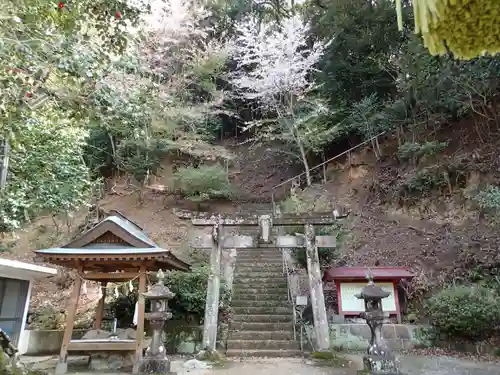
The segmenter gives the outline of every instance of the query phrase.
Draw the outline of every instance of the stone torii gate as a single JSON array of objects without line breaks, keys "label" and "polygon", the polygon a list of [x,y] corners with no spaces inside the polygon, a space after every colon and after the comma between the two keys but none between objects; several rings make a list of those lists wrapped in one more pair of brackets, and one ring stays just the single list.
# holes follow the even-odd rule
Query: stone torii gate
[{"label": "stone torii gate", "polygon": [[[274,217],[270,215],[252,216],[198,216],[191,219],[192,223],[195,227],[212,227],[211,233],[198,236],[192,240],[191,246],[200,249],[211,249],[210,264],[210,274],[208,282],[202,348],[214,351],[216,347],[219,301],[221,266],[221,255],[224,248],[236,249],[237,257],[237,249],[258,247],[258,243],[275,244],[277,249],[282,251],[287,248],[306,248],[310,296],[313,315],[317,350],[325,350],[329,348],[329,333],[318,253],[318,247],[336,247],[336,236],[315,235],[315,225],[330,225],[336,222],[337,218],[330,213],[328,215],[318,214],[314,216],[300,215]],[[230,235],[225,235],[225,229],[232,227],[253,227],[259,228],[259,238],[256,244],[253,236],[236,234]],[[278,233],[282,232],[279,228],[286,226],[303,226],[305,235],[276,235],[273,242],[273,228],[278,228]]]}]

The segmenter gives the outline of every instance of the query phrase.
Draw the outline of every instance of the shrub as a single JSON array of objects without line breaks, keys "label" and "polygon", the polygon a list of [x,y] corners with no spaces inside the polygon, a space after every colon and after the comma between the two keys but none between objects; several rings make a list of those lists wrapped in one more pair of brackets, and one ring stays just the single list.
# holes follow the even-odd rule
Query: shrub
[{"label": "shrub", "polygon": [[64,328],[65,324],[65,315],[50,305],[46,305],[38,309],[30,315],[30,329],[49,330],[59,330]]},{"label": "shrub", "polygon": [[500,187],[496,186],[489,185],[484,189],[479,192],[476,196],[475,199],[481,209],[495,213],[500,210]]},{"label": "shrub", "polygon": [[174,190],[195,201],[207,200],[217,198],[229,198],[233,196],[234,190],[232,185],[229,180],[227,171],[219,165],[201,166],[197,168],[191,167],[180,168],[174,173],[173,184]]},{"label": "shrub", "polygon": [[455,286],[444,289],[427,301],[426,306],[428,316],[432,325],[440,337],[445,337],[449,339],[463,339],[475,341],[479,341],[487,339],[495,334],[500,326],[500,296],[494,290],[484,287]]},{"label": "shrub", "polygon": [[437,154],[449,145],[445,142],[441,142],[431,141],[422,144],[413,142],[407,142],[400,146],[398,150],[398,155],[401,160],[413,160],[415,163],[416,161],[435,156]]},{"label": "shrub", "polygon": [[424,169],[419,171],[408,178],[400,187],[400,196],[413,195],[421,196],[425,196],[429,194],[433,191],[441,188],[447,185],[447,182],[445,176],[442,172],[438,170],[428,169]]},{"label": "shrub", "polygon": [[[344,232],[340,223],[330,226],[320,227],[316,229],[316,235],[335,235],[337,239],[337,248],[326,248],[318,247],[318,255],[321,268],[325,268],[331,266],[337,256],[337,249],[342,238],[344,234]],[[307,253],[305,248],[295,248],[292,253],[295,260],[299,264],[305,269],[307,269]]]},{"label": "shrub", "polygon": [[[190,272],[174,271],[167,271],[165,274],[165,283],[175,295],[173,299],[168,302],[168,304],[174,320],[194,321],[200,322],[204,319],[207,291],[207,286],[209,275],[209,266],[204,264],[193,266]],[[137,298],[137,293],[135,291],[126,295],[121,295],[109,304],[109,308],[112,314],[117,317],[118,323],[120,327],[127,327],[132,325],[134,311]],[[228,308],[229,292],[224,283],[221,283],[220,296],[220,304],[219,313],[224,315]],[[146,305],[146,309],[150,308]]]}]

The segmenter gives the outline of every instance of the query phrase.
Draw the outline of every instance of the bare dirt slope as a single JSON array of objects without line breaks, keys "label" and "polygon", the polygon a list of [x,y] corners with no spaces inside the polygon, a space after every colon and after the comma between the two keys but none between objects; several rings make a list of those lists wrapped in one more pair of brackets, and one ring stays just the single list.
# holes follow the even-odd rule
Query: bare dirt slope
[{"label": "bare dirt slope", "polygon": [[[490,138],[491,144],[484,145],[465,127],[451,137],[447,131],[442,137],[450,140],[449,145],[438,158],[417,166],[399,161],[396,155],[397,143],[395,138],[386,139],[382,146],[383,158],[378,161],[368,148],[352,154],[350,159],[338,160],[328,166],[329,182],[306,189],[299,195],[309,201],[317,201],[332,206],[340,206],[352,211],[346,224],[347,234],[337,263],[353,266],[365,265],[410,266],[417,273],[414,293],[422,293],[443,282],[457,281],[476,278],[480,275],[496,275],[500,267],[500,236],[498,232],[498,222],[482,215],[474,201],[473,197],[478,188],[487,184],[496,184],[499,180],[498,153],[494,152],[500,139],[498,135]],[[455,178],[442,188],[432,188],[416,195],[408,194],[407,182],[421,170],[433,170],[438,167],[445,171],[457,171]]]}]

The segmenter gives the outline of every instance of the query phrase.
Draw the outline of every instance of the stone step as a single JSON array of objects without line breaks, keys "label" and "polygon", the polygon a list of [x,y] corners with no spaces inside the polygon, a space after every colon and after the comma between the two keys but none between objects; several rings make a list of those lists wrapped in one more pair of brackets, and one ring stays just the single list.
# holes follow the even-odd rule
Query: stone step
[{"label": "stone step", "polygon": [[272,314],[292,314],[293,311],[291,306],[283,307],[265,307],[261,306],[243,307],[238,307],[232,306],[233,313],[236,314],[263,315]]},{"label": "stone step", "polygon": [[231,299],[231,305],[233,309],[239,307],[248,307],[246,306],[255,307],[290,307],[291,303],[287,300],[255,300],[241,299],[235,300],[237,299]]},{"label": "stone step", "polygon": [[290,330],[286,331],[234,331],[230,332],[230,336],[229,336],[231,340],[293,340],[293,331]]},{"label": "stone step", "polygon": [[278,272],[267,271],[237,272],[234,273],[234,279],[240,278],[274,278],[278,277],[282,280],[286,280],[282,272],[282,270],[281,270],[277,273]]},{"label": "stone step", "polygon": [[248,295],[257,294],[275,294],[288,296],[288,289],[286,283],[274,285],[259,284],[254,282],[250,284],[233,284],[233,296],[243,296],[247,297]]},{"label": "stone step", "polygon": [[272,272],[277,272],[281,274],[283,273],[283,266],[281,261],[278,265],[278,263],[260,263],[242,264],[238,264],[236,261],[235,273],[243,272],[253,272],[257,271]]},{"label": "stone step", "polygon": [[268,256],[264,257],[248,256],[244,255],[246,256],[241,256],[236,258],[236,267],[241,266],[251,266],[257,264],[264,263],[272,265],[278,265],[282,266],[283,262],[283,260],[281,256]]},{"label": "stone step", "polygon": [[283,301],[283,302],[288,300],[288,293],[270,293],[266,294],[252,293],[245,293],[245,291],[242,291],[238,294],[233,291],[232,299],[235,300],[258,301],[264,302],[267,301]]},{"label": "stone step", "polygon": [[299,345],[297,342],[289,340],[234,340],[230,339],[232,340],[227,340],[227,347],[231,349],[255,349],[290,350],[299,350]]},{"label": "stone step", "polygon": [[268,357],[272,358],[285,357],[301,357],[303,356],[300,350],[281,350],[259,349],[248,350],[244,349],[228,349],[226,353],[226,357]]},{"label": "stone step", "polygon": [[266,332],[273,331],[293,331],[293,322],[236,322],[232,321],[231,324],[231,329],[234,331],[243,331],[262,332],[262,331]]},{"label": "stone step", "polygon": [[240,248],[242,249],[237,249],[236,255],[237,259],[247,256],[266,256],[273,257],[271,256],[279,257],[277,256],[282,257],[282,251],[279,249],[265,248],[252,250],[248,250],[248,248]]},{"label": "stone step", "polygon": [[248,285],[249,283],[270,284],[283,283],[287,283],[287,281],[283,276],[281,277],[259,277],[254,276],[250,277],[246,276],[235,275],[234,278],[233,284],[241,284]]},{"label": "stone step", "polygon": [[255,315],[245,314],[247,315],[239,314],[233,314],[233,322],[254,322],[258,323],[258,322],[262,323],[269,322],[293,322],[293,317],[291,313],[289,314],[263,314]]},{"label": "stone step", "polygon": [[282,255],[282,251],[281,248],[272,247],[268,247],[263,245],[263,246],[256,248],[247,248],[249,247],[241,248],[237,249],[237,253],[236,251],[237,256],[242,255],[270,255],[277,254]]}]

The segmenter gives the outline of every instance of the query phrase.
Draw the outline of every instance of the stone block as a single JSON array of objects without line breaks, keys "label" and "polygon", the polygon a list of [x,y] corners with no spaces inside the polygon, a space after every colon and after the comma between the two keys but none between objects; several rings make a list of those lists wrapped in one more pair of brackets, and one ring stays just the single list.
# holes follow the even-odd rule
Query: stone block
[{"label": "stone block", "polygon": [[402,350],[402,340],[398,339],[391,339],[389,340],[385,340],[386,343],[389,348],[393,351],[398,351]]},{"label": "stone block", "polygon": [[276,247],[281,248],[289,248],[304,247],[305,245],[304,239],[305,238],[292,235],[282,235],[277,237],[276,242]]},{"label": "stone block", "polygon": [[111,336],[111,332],[99,329],[91,329],[83,335],[82,340],[86,340],[105,339],[109,339]]},{"label": "stone block", "polygon": [[411,340],[406,340],[402,339],[401,341],[401,345],[403,350],[409,350],[413,349],[415,345],[414,344]]},{"label": "stone block", "polygon": [[338,324],[344,324],[345,322],[345,317],[342,315],[333,314],[330,318],[331,323]]},{"label": "stone block", "polygon": [[411,340],[411,334],[407,326],[402,324],[397,324],[399,325],[394,325],[395,329],[396,337],[400,339],[409,340]]},{"label": "stone block", "polygon": [[351,338],[347,343],[347,349],[353,351],[365,351],[368,347],[368,342],[358,337],[351,337]]},{"label": "stone block", "polygon": [[335,248],[336,246],[336,236],[320,235],[319,235],[315,237],[315,239],[317,247],[328,248]]},{"label": "stone block", "polygon": [[213,238],[211,234],[203,234],[195,236],[191,237],[190,245],[192,248],[203,249],[211,249],[213,244]]},{"label": "stone block", "polygon": [[350,324],[350,334],[359,337],[361,337],[367,340],[371,338],[371,334],[370,329],[366,324]]},{"label": "stone block", "polygon": [[234,235],[232,236],[228,236],[224,238],[223,248],[234,248],[236,249],[241,248],[250,248],[254,247],[254,239],[252,236],[246,235]]},{"label": "stone block", "polygon": [[394,325],[390,324],[386,325],[385,324],[382,328],[382,335],[384,339],[388,340],[396,338],[396,334]]},{"label": "stone block", "polygon": [[348,336],[349,334],[349,325],[345,324],[341,324],[339,328],[339,336]]},{"label": "stone block", "polygon": [[132,369],[135,359],[134,355],[132,353],[128,354],[116,354],[101,353],[97,354],[91,354],[89,362],[89,369],[92,371],[106,372],[113,371],[111,372],[122,371],[129,371]]}]

